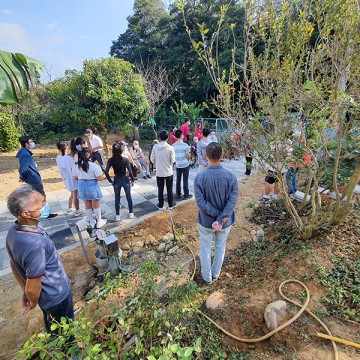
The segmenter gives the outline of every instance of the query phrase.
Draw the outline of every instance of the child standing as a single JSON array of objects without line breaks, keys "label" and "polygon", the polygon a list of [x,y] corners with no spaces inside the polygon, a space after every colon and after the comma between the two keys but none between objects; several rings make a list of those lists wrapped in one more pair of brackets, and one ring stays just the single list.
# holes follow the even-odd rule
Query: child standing
[{"label": "child standing", "polygon": [[[133,204],[131,196],[131,188],[134,184],[135,179],[132,172],[130,161],[122,155],[123,153],[123,149],[121,143],[115,143],[112,148],[113,156],[109,159],[105,170],[105,174],[109,182],[113,184],[115,197],[115,208],[116,216],[115,220],[120,222],[120,198],[121,188],[124,188],[128,204],[129,212],[129,218],[134,218],[133,209]],[[115,175],[112,181],[109,175],[109,171],[112,166]],[[129,176],[126,175],[126,170],[128,170]],[[130,182],[129,175],[131,179],[131,184]]]},{"label": "child standing", "polygon": [[[68,148],[66,142],[62,141],[57,141],[57,148],[60,153],[56,158],[56,163],[63,180],[64,184],[66,188],[71,194],[68,201],[68,207],[67,214],[74,214],[75,217],[80,216],[82,213],[79,208],[79,201],[77,197],[78,185],[78,181],[73,179],[72,173],[72,169],[75,164],[73,157],[67,154]],[[75,207],[75,212],[73,211]]]},{"label": "child standing", "polygon": [[90,161],[91,152],[88,148],[84,148],[78,151],[78,164],[73,169],[73,173],[75,180],[78,180],[78,199],[84,201],[85,205],[85,214],[90,225],[94,228],[95,224],[93,218],[93,212],[96,219],[96,228],[100,228],[107,223],[107,219],[101,219],[100,200],[102,198],[102,194],[98,182],[102,180],[103,177],[102,172],[98,166]]}]

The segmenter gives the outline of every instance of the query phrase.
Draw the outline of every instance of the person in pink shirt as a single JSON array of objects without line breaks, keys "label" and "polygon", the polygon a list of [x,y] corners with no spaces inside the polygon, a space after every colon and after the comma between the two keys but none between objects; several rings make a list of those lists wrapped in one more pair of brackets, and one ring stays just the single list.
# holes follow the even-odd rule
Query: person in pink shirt
[{"label": "person in pink shirt", "polygon": [[170,144],[173,145],[177,140],[177,138],[175,136],[175,131],[178,129],[174,126],[171,127],[170,136],[169,135],[170,139]]},{"label": "person in pink shirt", "polygon": [[189,138],[190,134],[191,136],[190,127],[190,121],[187,117],[184,122],[180,127],[180,130],[182,130],[184,137],[183,142],[184,142],[188,143],[190,139]]},{"label": "person in pink shirt", "polygon": [[201,123],[202,122],[198,122],[195,128],[194,132],[194,136],[198,138],[198,141],[201,141],[203,137],[203,136],[202,132],[204,128]]}]

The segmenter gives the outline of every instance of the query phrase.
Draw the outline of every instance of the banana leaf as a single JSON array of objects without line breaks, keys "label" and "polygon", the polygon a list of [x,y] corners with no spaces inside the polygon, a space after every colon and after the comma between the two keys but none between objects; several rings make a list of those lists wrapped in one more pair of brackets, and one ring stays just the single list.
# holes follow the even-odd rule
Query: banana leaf
[{"label": "banana leaf", "polygon": [[41,71],[44,65],[39,61],[19,53],[12,53],[0,50],[0,104],[2,105],[20,103],[21,101],[28,93],[31,83],[39,78],[41,74]]}]

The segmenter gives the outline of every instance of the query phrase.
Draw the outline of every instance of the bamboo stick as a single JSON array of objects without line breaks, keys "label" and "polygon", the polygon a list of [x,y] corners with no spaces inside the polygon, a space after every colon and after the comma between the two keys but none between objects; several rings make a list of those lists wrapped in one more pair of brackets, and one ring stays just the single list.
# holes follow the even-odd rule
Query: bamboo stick
[{"label": "bamboo stick", "polygon": [[347,345],[352,346],[356,348],[360,349],[360,344],[359,344],[349,341],[339,338],[320,333],[317,333],[316,335],[321,338],[322,338],[334,341]]}]

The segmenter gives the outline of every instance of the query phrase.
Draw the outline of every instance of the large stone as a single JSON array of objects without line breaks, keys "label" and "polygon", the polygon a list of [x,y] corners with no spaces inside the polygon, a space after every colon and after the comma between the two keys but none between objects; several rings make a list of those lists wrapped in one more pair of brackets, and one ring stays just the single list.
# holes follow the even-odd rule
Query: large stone
[{"label": "large stone", "polygon": [[157,249],[158,252],[163,252],[165,249],[166,245],[163,241],[162,244],[161,242]]},{"label": "large stone", "polygon": [[137,247],[141,249],[144,247],[145,243],[143,240],[138,240],[140,241],[136,242],[135,247]]},{"label": "large stone", "polygon": [[40,321],[37,318],[33,318],[29,320],[27,328],[29,332],[30,333],[32,334],[37,332],[39,329],[41,325]]},{"label": "large stone", "polygon": [[286,302],[282,300],[278,300],[267,305],[264,312],[264,316],[267,327],[270,331],[271,331],[277,328],[279,323],[279,316],[285,316],[286,314]]},{"label": "large stone", "polygon": [[252,230],[251,229],[250,234],[252,237],[256,235],[257,231],[256,233],[256,230]]},{"label": "large stone", "polygon": [[225,304],[225,296],[223,293],[219,292],[214,292],[208,297],[205,304],[208,309],[215,310],[224,306]]},{"label": "large stone", "polygon": [[135,246],[132,248],[132,252],[135,254],[139,253],[141,250],[142,249],[137,246]]},{"label": "large stone", "polygon": [[148,245],[152,245],[156,244],[156,238],[155,240],[154,236],[150,235],[149,234],[145,240],[145,244]]},{"label": "large stone", "polygon": [[179,248],[180,247],[176,246],[172,248],[168,251],[168,253],[169,255],[174,254]]},{"label": "large stone", "polygon": [[6,320],[4,317],[0,316],[0,324],[4,323]]},{"label": "large stone", "polygon": [[163,241],[168,242],[174,240],[174,237],[172,233],[170,232],[168,233],[163,237]]},{"label": "large stone", "polygon": [[256,233],[256,237],[259,238],[261,238],[265,236],[265,232],[261,229],[259,229]]}]

